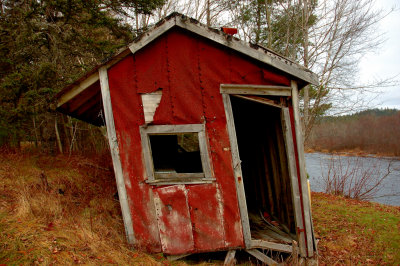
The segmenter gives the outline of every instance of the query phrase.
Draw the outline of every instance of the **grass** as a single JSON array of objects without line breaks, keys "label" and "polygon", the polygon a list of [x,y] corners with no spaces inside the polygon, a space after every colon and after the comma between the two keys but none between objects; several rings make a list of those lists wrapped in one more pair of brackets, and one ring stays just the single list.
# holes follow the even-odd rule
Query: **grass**
[{"label": "grass", "polygon": [[400,262],[400,233],[400,207],[387,206],[380,204],[361,201],[343,198],[322,193],[312,193],[313,219],[316,233],[319,243],[320,263],[329,265],[336,264],[377,264],[382,265],[386,264],[393,265],[398,265]]},{"label": "grass", "polygon": [[[114,197],[116,188],[109,157],[88,158],[77,156],[52,156],[37,154],[1,152],[0,160],[0,264],[12,265],[27,264],[82,264],[97,265],[101,264],[138,265],[181,265],[198,263],[207,264],[207,255],[200,258],[170,263],[161,254],[149,255],[134,249],[126,243],[119,203]],[[346,264],[400,264],[400,258],[400,208],[346,199],[319,193],[312,193],[312,199],[314,224],[316,235],[319,240],[319,261],[321,265]],[[43,172],[48,182],[48,190],[40,178]],[[221,264],[223,258],[218,260],[212,260],[210,264]]]},{"label": "grass", "polygon": [[[95,167],[101,162],[76,156],[69,158],[65,156],[52,157],[43,155],[15,154],[8,153],[0,155],[0,232],[0,264],[72,264],[79,263],[95,265],[102,264],[132,264],[157,265],[166,261],[159,256],[154,257],[132,249],[126,244],[123,224],[121,218],[119,202],[113,198],[116,190],[112,172]],[[43,172],[48,180],[49,188],[47,191],[39,176]]]}]

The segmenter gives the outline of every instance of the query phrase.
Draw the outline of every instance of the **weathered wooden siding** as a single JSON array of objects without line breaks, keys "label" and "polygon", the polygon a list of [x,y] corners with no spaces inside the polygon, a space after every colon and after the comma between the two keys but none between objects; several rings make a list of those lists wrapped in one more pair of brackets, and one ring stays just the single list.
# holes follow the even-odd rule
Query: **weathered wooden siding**
[{"label": "weathered wooden siding", "polygon": [[173,186],[160,187],[154,189],[154,195],[157,217],[157,222],[159,227],[162,249],[166,254],[186,254],[194,251],[194,245],[192,225],[188,202],[188,192],[184,185],[171,185]]},{"label": "weathered wooden siding", "polygon": [[152,188],[145,183],[145,171],[142,156],[142,151],[140,143],[140,137],[139,126],[144,124],[144,115],[141,106],[141,96],[137,92],[137,84],[135,78],[135,65],[132,57],[128,57],[108,70],[110,91],[119,148],[125,183],[131,211],[133,227],[138,246],[145,249],[150,252],[161,252],[161,247],[157,219],[153,202],[153,196]]},{"label": "weathered wooden siding", "polygon": [[[236,247],[244,247],[244,243],[237,200],[229,139],[227,131],[224,107],[219,89],[221,83],[279,85],[290,86],[290,80],[279,73],[273,73],[262,64],[231,51],[227,48],[198,37],[193,36],[180,30],[172,30],[133,55],[127,57],[109,69],[108,73],[112,104],[125,181],[129,198],[133,224],[137,245],[153,252],[163,251],[170,254],[181,254],[187,252],[197,252]],[[159,203],[166,199],[159,193],[165,189],[153,187],[145,183],[146,175],[142,156],[139,126],[145,124],[140,94],[153,92],[162,88],[162,97],[153,119],[153,124],[194,124],[205,123],[212,168],[216,179],[216,184],[190,185],[171,186],[177,197],[187,194],[188,212],[178,209],[176,213],[183,216],[176,221],[187,221],[185,215],[189,215],[193,234],[193,248],[183,249],[178,245],[165,247],[160,244],[170,235],[161,233],[161,241],[159,230],[163,232],[159,222],[153,198]],[[185,207],[178,204],[170,205],[169,210]],[[163,217],[161,225],[165,225],[169,218]],[[185,223],[185,228],[189,230],[190,226]]]},{"label": "weathered wooden siding", "polygon": [[206,251],[212,251],[225,247],[224,238],[225,240],[223,221],[223,215],[224,207],[221,202],[219,190],[215,184],[205,184],[203,185],[198,185],[190,187],[188,195],[190,210],[190,214],[193,226],[193,234],[195,247],[199,250]]}]

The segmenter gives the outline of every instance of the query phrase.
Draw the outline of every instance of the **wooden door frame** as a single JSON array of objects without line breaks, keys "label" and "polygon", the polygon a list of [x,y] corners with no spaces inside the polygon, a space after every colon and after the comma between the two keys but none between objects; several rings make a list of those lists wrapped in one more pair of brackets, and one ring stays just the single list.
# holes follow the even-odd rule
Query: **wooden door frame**
[{"label": "wooden door frame", "polygon": [[[220,84],[220,92],[222,95],[227,122],[227,128],[230,140],[232,159],[238,202],[241,218],[245,245],[247,250],[253,250],[257,248],[273,250],[290,253],[294,252],[292,245],[283,244],[279,244],[263,240],[252,240],[249,222],[248,212],[242,175],[241,163],[238,146],[230,95],[234,95],[281,109],[281,118],[283,129],[286,149],[289,165],[288,165],[291,183],[293,204],[295,212],[296,229],[299,242],[299,251],[301,256],[313,256],[313,248],[308,248],[308,252],[306,252],[306,246],[311,247],[309,243],[312,238],[311,226],[306,224],[311,222],[309,201],[308,194],[304,190],[309,188],[306,183],[306,179],[304,167],[304,151],[302,139],[302,133],[299,121],[298,98],[297,83],[293,80],[291,86],[277,86],[225,84]],[[246,97],[245,95],[256,95],[271,96],[292,97],[295,129],[291,127],[289,108],[285,106],[266,102]],[[295,151],[292,130],[295,130],[299,164],[301,186],[298,182]],[[303,225],[303,216],[300,198],[303,197],[303,207],[306,226]]]}]

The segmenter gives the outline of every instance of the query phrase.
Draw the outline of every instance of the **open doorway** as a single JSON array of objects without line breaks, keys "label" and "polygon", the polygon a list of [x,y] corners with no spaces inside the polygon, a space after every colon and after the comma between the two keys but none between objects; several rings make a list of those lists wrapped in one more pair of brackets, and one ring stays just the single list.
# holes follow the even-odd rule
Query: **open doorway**
[{"label": "open doorway", "polygon": [[288,165],[288,157],[286,151],[282,115],[284,102],[283,97],[273,96],[259,96],[255,97],[235,95],[229,95],[230,99],[234,121],[245,193],[250,229],[251,239],[286,244],[291,244],[293,239],[297,241],[295,215],[292,192],[292,187]]}]

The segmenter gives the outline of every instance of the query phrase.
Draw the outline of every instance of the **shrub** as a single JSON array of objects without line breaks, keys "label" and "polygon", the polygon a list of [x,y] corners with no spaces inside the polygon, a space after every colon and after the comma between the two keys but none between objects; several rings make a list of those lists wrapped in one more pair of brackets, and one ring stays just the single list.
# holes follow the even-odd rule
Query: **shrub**
[{"label": "shrub", "polygon": [[391,174],[391,161],[385,168],[377,161],[370,161],[366,162],[365,158],[355,157],[344,157],[336,155],[332,155],[327,166],[327,171],[322,174],[322,177],[325,193],[328,193],[361,200],[369,200],[376,197],[377,193],[382,187],[384,180]]}]

